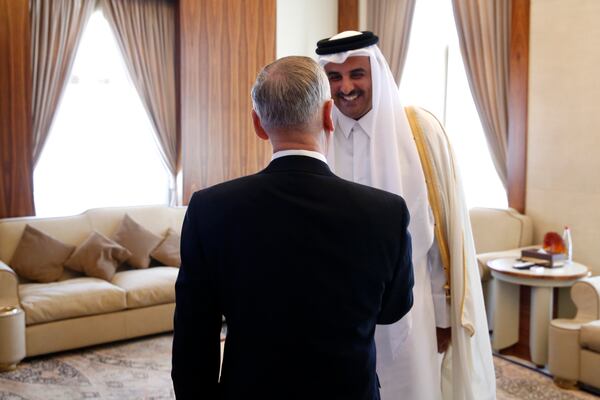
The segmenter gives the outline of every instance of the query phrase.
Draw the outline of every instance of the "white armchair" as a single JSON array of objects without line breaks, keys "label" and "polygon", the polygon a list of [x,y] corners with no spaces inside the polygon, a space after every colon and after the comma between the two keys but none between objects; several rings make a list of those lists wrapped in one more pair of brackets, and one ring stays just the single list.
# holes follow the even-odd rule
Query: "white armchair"
[{"label": "white armchair", "polygon": [[577,313],[574,319],[556,319],[551,321],[549,335],[549,358],[548,369],[554,376],[556,384],[562,387],[573,387],[579,382],[600,389],[600,276],[595,276],[576,282],[571,289],[571,297],[577,308]]}]

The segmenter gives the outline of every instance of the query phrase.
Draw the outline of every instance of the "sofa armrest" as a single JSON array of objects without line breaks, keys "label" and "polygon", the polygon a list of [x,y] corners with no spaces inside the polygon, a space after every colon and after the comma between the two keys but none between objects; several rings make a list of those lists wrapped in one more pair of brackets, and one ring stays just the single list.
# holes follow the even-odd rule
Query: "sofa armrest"
[{"label": "sofa armrest", "polygon": [[571,289],[571,297],[577,308],[577,315],[575,319],[592,321],[600,319],[600,276],[593,276],[595,277],[584,278],[574,284]]},{"label": "sofa armrest", "polygon": [[0,306],[20,306],[18,295],[18,278],[15,272],[6,264],[0,260]]},{"label": "sofa armrest", "polygon": [[560,381],[575,382],[579,380],[580,368],[580,333],[581,325],[587,322],[574,319],[555,319],[551,321],[549,328],[548,347],[548,368],[551,374]]},{"label": "sofa armrest", "polygon": [[581,326],[580,340],[581,346],[597,353],[600,353],[600,320],[596,320]]}]

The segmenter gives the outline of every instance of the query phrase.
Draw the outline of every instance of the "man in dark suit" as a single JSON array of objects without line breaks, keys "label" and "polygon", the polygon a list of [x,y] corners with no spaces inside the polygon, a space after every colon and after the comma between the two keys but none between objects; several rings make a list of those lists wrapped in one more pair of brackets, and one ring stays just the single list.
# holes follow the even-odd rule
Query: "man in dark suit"
[{"label": "man in dark suit", "polygon": [[[324,155],[333,129],[332,104],[327,76],[314,61],[306,57],[286,57],[267,66],[259,73],[252,91],[254,128],[260,138],[270,140],[274,154],[269,166],[259,173],[217,185],[195,193],[190,202],[182,229],[181,251],[182,263],[176,285],[176,303],[172,376],[177,399],[239,399],[366,400],[379,399],[374,333],[376,324],[390,324],[400,319],[411,308],[413,279],[410,237],[407,230],[409,215],[403,199],[396,195],[340,179],[329,170]],[[224,314],[228,327],[221,374],[219,378],[221,320]]]}]

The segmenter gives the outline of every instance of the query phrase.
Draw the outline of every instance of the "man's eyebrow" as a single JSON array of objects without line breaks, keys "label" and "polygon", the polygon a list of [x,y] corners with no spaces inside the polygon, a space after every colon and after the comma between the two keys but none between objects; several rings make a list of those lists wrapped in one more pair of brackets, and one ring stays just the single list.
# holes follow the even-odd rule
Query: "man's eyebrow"
[{"label": "man's eyebrow", "polygon": [[349,72],[352,73],[358,72],[362,72],[366,73],[366,69],[362,67],[360,67],[358,68],[353,69]]},{"label": "man's eyebrow", "polygon": [[337,71],[331,71],[327,72],[328,77],[329,76],[334,75],[341,75],[341,73]]}]

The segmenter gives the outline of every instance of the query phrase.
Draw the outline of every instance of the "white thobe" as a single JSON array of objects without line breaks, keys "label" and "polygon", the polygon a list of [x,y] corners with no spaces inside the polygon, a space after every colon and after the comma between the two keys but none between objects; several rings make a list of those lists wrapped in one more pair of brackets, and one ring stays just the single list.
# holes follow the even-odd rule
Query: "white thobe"
[{"label": "white thobe", "polygon": [[[425,258],[413,261],[415,284],[413,289],[414,303],[411,310],[412,326],[396,357],[389,357],[389,341],[383,340],[376,329],[375,337],[378,354],[377,359],[377,368],[381,386],[381,394],[382,400],[406,399],[411,400],[441,400],[441,357],[437,352],[437,345],[435,327],[449,327],[449,308],[443,286],[447,280],[441,266],[439,252],[436,241],[434,242]],[[371,186],[371,164],[370,143],[372,132],[367,132],[373,114],[370,112],[357,121],[340,113],[334,135],[335,147],[335,173],[345,179]],[[412,237],[413,243],[420,238]]]}]

